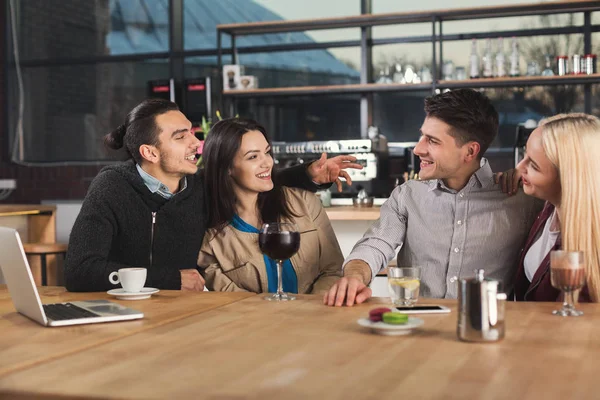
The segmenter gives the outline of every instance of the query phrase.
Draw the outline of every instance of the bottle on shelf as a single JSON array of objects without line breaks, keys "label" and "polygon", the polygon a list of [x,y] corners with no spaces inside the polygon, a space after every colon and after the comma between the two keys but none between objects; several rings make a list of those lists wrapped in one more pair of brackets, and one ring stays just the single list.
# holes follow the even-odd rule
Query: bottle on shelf
[{"label": "bottle on shelf", "polygon": [[567,56],[562,55],[556,57],[557,63],[557,74],[560,76],[568,75],[569,73],[569,57]]},{"label": "bottle on shelf", "polygon": [[499,77],[506,77],[507,73],[506,72],[506,60],[504,50],[503,38],[499,37],[497,41],[497,49],[495,59],[495,67],[494,76]]},{"label": "bottle on shelf", "polygon": [[597,56],[594,54],[586,54],[584,60],[584,67],[583,72],[588,75],[596,74],[597,72],[597,62],[596,64]]},{"label": "bottle on shelf", "polygon": [[476,39],[472,39],[472,45],[469,65],[470,77],[472,79],[476,79],[480,77],[480,63],[479,56],[477,50],[477,44]]},{"label": "bottle on shelf", "polygon": [[443,65],[443,71],[442,69],[443,75],[443,80],[454,80],[455,78],[455,67],[453,62],[451,61],[445,61]]},{"label": "bottle on shelf", "polygon": [[395,83],[401,83],[403,79],[402,67],[400,63],[395,63],[394,68],[393,76],[392,77],[392,81]]},{"label": "bottle on shelf", "polygon": [[512,37],[512,49],[510,57],[510,64],[509,75],[512,77],[516,77],[520,76],[520,67],[519,65],[520,57],[517,39],[516,37]]},{"label": "bottle on shelf", "polygon": [[420,83],[420,79],[417,75],[415,68],[411,65],[409,64],[405,66],[404,79],[403,77],[402,83],[410,84],[413,83]]},{"label": "bottle on shelf", "polygon": [[583,71],[584,67],[583,62],[584,58],[579,54],[573,54],[571,58],[572,60],[572,74],[577,75],[583,74]]},{"label": "bottle on shelf", "polygon": [[526,75],[529,76],[538,76],[540,75],[540,71],[539,64],[536,62],[538,61],[531,61],[527,63]]},{"label": "bottle on shelf", "polygon": [[491,39],[487,38],[486,41],[485,50],[483,56],[482,62],[483,76],[485,78],[491,78],[493,75],[493,67],[492,46]]},{"label": "bottle on shelf", "polygon": [[378,84],[387,84],[392,83],[392,80],[389,75],[390,75],[389,67],[387,66],[383,68],[379,71],[379,76],[376,82]]},{"label": "bottle on shelf", "polygon": [[421,82],[432,82],[432,76],[431,71],[428,66],[422,66],[419,73],[420,78]]},{"label": "bottle on shelf", "polygon": [[541,75],[544,76],[553,76],[555,75],[553,70],[552,67],[552,60],[550,55],[546,54],[545,57],[545,67]]}]

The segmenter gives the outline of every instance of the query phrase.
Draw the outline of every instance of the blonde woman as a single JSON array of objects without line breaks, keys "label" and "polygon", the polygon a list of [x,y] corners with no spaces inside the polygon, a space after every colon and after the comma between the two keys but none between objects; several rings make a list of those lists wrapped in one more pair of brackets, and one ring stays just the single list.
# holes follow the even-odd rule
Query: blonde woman
[{"label": "blonde woman", "polygon": [[592,115],[579,114],[561,114],[542,121],[539,127],[533,131],[527,142],[527,155],[516,167],[522,176],[523,188],[526,194],[545,200],[546,204],[532,228],[521,257],[515,281],[516,300],[537,301],[556,301],[561,293],[550,284],[550,250],[584,251],[588,285],[580,293],[580,301],[598,302],[600,298],[600,156],[600,120]]}]

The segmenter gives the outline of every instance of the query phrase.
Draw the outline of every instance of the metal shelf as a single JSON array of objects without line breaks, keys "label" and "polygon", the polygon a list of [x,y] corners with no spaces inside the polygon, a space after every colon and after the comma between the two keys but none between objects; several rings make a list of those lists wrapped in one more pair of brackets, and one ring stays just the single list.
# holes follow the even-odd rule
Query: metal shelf
[{"label": "metal shelf", "polygon": [[596,1],[565,1],[548,3],[526,4],[507,6],[498,6],[456,9],[449,9],[415,12],[379,14],[368,14],[357,16],[303,20],[261,22],[234,24],[225,24],[217,25],[217,32],[226,33],[232,35],[245,35],[299,31],[359,27],[368,27],[382,25],[431,22],[432,20],[447,21],[469,20],[474,19],[553,14],[592,11],[600,10],[600,4]]},{"label": "metal shelf", "polygon": [[[390,92],[412,92],[432,89],[432,83],[410,84],[373,84],[359,84],[293,87],[227,91],[223,92],[224,96],[239,98],[273,97],[282,96],[315,95],[356,94]],[[474,79],[458,81],[437,81],[434,87],[451,89],[464,88],[497,88],[541,86],[570,85],[589,84],[600,83],[600,74],[592,75],[577,75],[542,77],[534,77],[492,78]]]},{"label": "metal shelf", "polygon": [[[369,121],[372,121],[372,100],[369,94],[387,92],[413,92],[427,89],[433,94],[440,88],[489,88],[562,85],[584,85],[584,112],[591,113],[592,98],[591,84],[600,83],[600,76],[523,77],[500,79],[485,79],[458,81],[440,81],[443,62],[443,43],[447,40],[466,40],[472,38],[490,38],[491,33],[485,32],[443,35],[442,30],[443,23],[449,21],[471,20],[475,19],[547,15],[565,13],[583,13],[584,19],[583,26],[553,28],[527,29],[499,32],[504,35],[517,36],[577,33],[583,35],[583,54],[592,53],[591,39],[592,33],[598,30],[598,26],[591,23],[591,12],[600,10],[600,1],[584,0],[483,7],[381,14],[371,14],[370,0],[361,0],[361,15],[344,17],[303,20],[277,21],[217,25],[217,52],[218,68],[221,69],[223,52],[222,37],[228,35],[231,40],[232,63],[237,65],[239,53],[253,51],[248,49],[238,49],[236,42],[238,36],[260,34],[360,27],[361,70],[360,84],[259,89],[248,91],[222,91],[221,108],[224,109],[224,100],[228,99],[231,114],[235,113],[236,99],[243,98],[327,95],[344,94],[361,94],[360,106],[361,136],[366,138]],[[367,83],[372,73],[371,50],[374,44],[409,42],[425,42],[431,40],[432,48],[431,70],[434,82],[414,85],[388,84],[383,85]],[[370,27],[376,26],[408,23],[430,23],[432,28],[431,36],[396,38],[372,40]],[[339,43],[342,47],[355,45],[351,40]],[[281,51],[290,44],[280,45],[276,50]],[[332,43],[323,43],[310,46],[316,48]]]},{"label": "metal shelf", "polygon": [[338,85],[316,86],[287,87],[281,88],[269,88],[249,90],[236,90],[223,92],[223,96],[228,96],[240,98],[243,97],[261,97],[309,95],[338,94],[355,94],[379,92],[390,92],[427,90],[431,90],[431,83],[423,83],[421,84],[354,84]]},{"label": "metal shelf", "polygon": [[453,89],[460,88],[493,88],[512,87],[516,86],[520,87],[543,86],[570,85],[574,85],[600,83],[600,74],[594,74],[592,75],[577,75],[555,76],[538,76],[534,77],[528,76],[508,78],[486,78],[457,81],[439,81],[436,87],[443,88]]}]

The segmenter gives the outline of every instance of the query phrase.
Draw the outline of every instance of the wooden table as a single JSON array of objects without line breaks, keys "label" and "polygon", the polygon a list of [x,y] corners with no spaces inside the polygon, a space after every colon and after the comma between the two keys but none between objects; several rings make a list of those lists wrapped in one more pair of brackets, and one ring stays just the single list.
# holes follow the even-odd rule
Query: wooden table
[{"label": "wooden table", "polygon": [[195,293],[175,291],[161,291],[148,300],[134,302],[130,301],[117,300],[105,293],[70,293],[59,287],[39,287],[43,303],[50,303],[96,299],[108,299],[144,312],[144,319],[124,322],[45,328],[33,321],[17,313],[12,304],[5,285],[0,285],[0,381],[3,375],[44,362],[82,351],[89,348],[131,335],[225,305],[238,301],[253,295],[248,293],[217,293],[211,292]]},{"label": "wooden table", "polygon": [[369,303],[349,308],[331,308],[323,306],[320,297],[301,296],[299,301],[279,304],[263,301],[258,295],[77,352],[0,377],[0,397],[30,398],[117,397],[123,398],[300,399],[361,399],[438,398],[449,399],[534,399],[595,398],[598,385],[596,360],[600,355],[600,341],[597,331],[600,319],[600,304],[580,305],[587,315],[580,318],[560,318],[549,313],[560,305],[553,303],[507,303],[507,336],[503,341],[492,343],[467,343],[456,340],[456,301],[438,300],[434,302],[452,307],[450,315],[424,315],[425,324],[420,330],[408,336],[391,337],[375,335],[357,325],[356,321],[383,300],[373,298]]}]

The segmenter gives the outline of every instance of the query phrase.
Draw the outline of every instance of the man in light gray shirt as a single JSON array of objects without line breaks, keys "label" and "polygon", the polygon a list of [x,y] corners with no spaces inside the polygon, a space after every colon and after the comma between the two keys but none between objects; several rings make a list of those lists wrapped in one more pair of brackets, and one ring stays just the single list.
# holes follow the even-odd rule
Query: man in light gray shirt
[{"label": "man in light gray shirt", "polygon": [[421,266],[421,295],[425,297],[457,298],[457,278],[472,277],[476,269],[484,269],[487,277],[503,281],[505,290],[510,290],[520,251],[532,224],[543,204],[520,191],[514,196],[507,196],[495,182],[492,170],[483,155],[498,132],[498,114],[487,97],[476,91],[466,89],[452,91],[428,98],[425,102],[426,118],[421,128],[421,137],[413,152],[421,159],[419,181],[411,180],[396,188],[381,208],[380,217],[355,246],[344,264],[344,275],[324,297],[324,304],[339,306],[363,302],[371,296],[370,282],[394,257],[399,246],[398,261],[399,266]]}]

